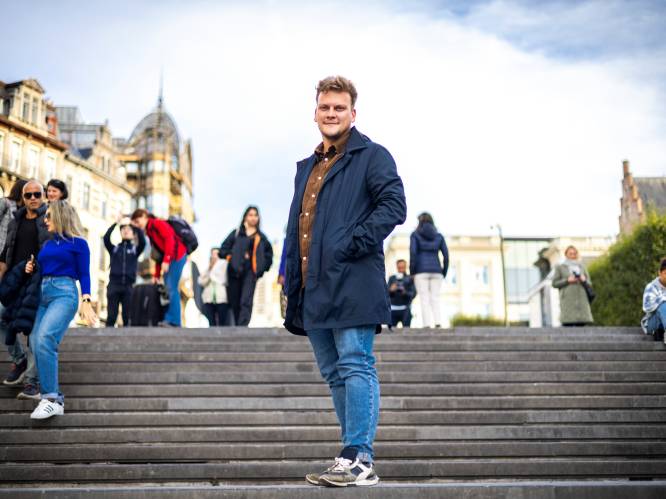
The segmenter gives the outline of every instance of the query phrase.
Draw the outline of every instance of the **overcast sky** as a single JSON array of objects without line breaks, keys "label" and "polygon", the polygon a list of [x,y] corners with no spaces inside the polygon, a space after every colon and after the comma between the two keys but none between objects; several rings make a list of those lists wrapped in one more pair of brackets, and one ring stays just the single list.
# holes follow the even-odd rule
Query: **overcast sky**
[{"label": "overcast sky", "polygon": [[165,106],[177,123],[182,138],[193,139],[195,207],[203,246],[217,244],[237,223],[246,204],[259,204],[265,230],[272,240],[281,236],[291,199],[296,161],[308,156],[320,140],[313,118],[315,84],[324,76],[341,73],[354,81],[358,89],[357,128],[392,151],[405,184],[409,209],[408,222],[397,231],[411,231],[419,211],[431,211],[440,230],[446,234],[485,234],[499,221],[507,235],[616,235],[623,159],[629,158],[636,176],[666,175],[666,1],[411,1],[320,2],[308,1],[138,1],[76,1],[10,2],[2,6],[4,48],[0,62],[0,79],[8,82],[35,76],[57,105],[78,105],[87,122],[109,121],[113,134],[126,137],[156,103],[161,68],[164,73]]}]

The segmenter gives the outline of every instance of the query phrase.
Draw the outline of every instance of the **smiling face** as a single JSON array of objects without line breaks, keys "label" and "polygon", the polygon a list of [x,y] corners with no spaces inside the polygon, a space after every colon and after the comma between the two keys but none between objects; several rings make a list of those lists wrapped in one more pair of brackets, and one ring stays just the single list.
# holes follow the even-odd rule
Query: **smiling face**
[{"label": "smiling face", "polygon": [[326,146],[334,142],[348,132],[355,120],[356,115],[356,111],[352,106],[352,99],[350,94],[346,92],[341,92],[330,91],[320,93],[317,100],[317,107],[315,113],[315,119]]},{"label": "smiling face", "polygon": [[63,193],[60,189],[51,185],[47,187],[47,193],[46,191],[47,198],[49,202],[57,201],[62,199]]}]

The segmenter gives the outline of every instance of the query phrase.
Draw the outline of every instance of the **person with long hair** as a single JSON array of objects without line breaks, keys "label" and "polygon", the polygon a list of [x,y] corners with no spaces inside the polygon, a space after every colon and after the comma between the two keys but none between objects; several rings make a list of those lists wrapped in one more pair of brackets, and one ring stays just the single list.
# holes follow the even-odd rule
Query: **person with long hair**
[{"label": "person with long hair", "polygon": [[220,250],[220,257],[229,260],[228,273],[228,301],[233,314],[236,326],[245,326],[249,324],[251,318],[253,305],[253,298],[257,280],[272,266],[273,252],[270,242],[260,229],[260,217],[258,208],[250,205],[244,212],[240,226],[229,234],[222,244]]},{"label": "person with long hair", "polygon": [[[417,292],[420,297],[423,323],[423,327],[441,327],[441,317],[440,292],[442,283],[447,274],[449,265],[449,253],[444,237],[436,229],[433,218],[429,213],[424,212],[419,215],[417,229],[410,235],[410,273],[413,277]],[[441,251],[442,261],[438,258]]]},{"label": "person with long hair", "polygon": [[35,262],[34,256],[26,263],[25,272],[30,275],[39,267],[42,277],[41,298],[31,336],[31,340],[40,381],[41,400],[31,415],[31,419],[46,419],[56,415],[64,415],[64,395],[60,392],[58,380],[58,347],[64,336],[79,307],[79,292],[75,281],[80,283],[82,300],[80,316],[90,327],[96,323],[97,317],[92,307],[90,291],[90,250],[84,237],[79,218],[74,208],[66,201],[55,201],[50,203],[44,218],[48,230],[53,236],[41,249]]}]

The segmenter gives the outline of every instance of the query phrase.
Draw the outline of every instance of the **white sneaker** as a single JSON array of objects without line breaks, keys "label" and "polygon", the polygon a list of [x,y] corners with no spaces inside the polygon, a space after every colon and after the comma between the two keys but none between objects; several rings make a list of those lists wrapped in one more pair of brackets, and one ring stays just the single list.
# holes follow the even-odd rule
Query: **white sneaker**
[{"label": "white sneaker", "polygon": [[47,399],[42,399],[31,415],[31,419],[35,419],[39,420],[46,419],[58,415],[64,415],[64,405]]}]

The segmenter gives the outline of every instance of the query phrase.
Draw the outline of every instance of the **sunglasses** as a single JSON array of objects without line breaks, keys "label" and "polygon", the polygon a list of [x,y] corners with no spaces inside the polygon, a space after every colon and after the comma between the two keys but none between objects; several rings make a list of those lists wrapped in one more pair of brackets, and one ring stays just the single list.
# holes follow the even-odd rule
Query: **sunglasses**
[{"label": "sunglasses", "polygon": [[49,213],[46,213],[43,218],[44,221],[47,221],[51,219],[51,217]]},{"label": "sunglasses", "polygon": [[32,199],[30,198],[40,199],[42,196],[42,192],[40,191],[36,191],[38,192],[27,192],[23,193],[24,200],[25,199]]}]

